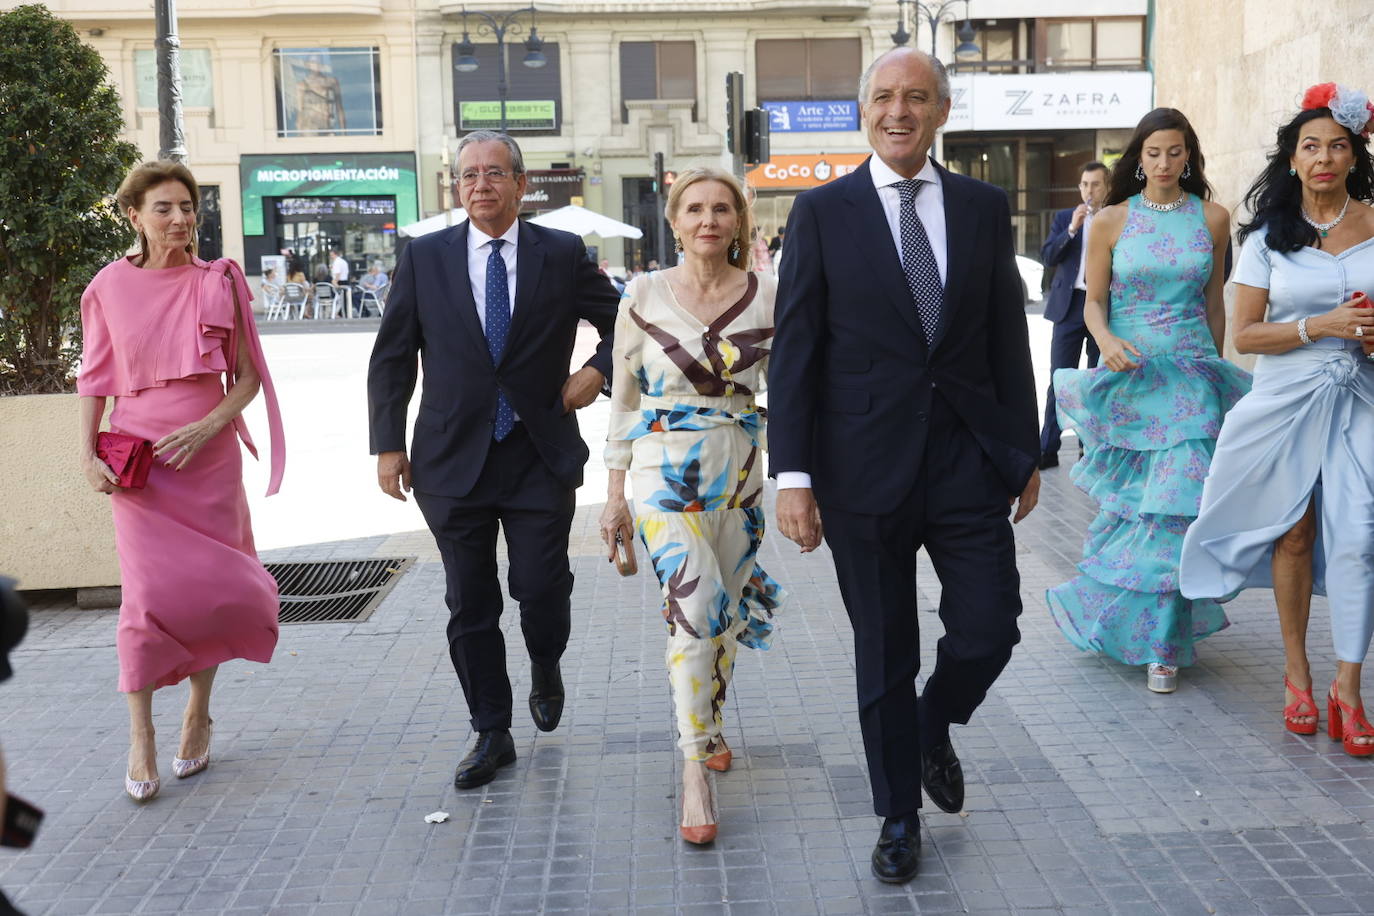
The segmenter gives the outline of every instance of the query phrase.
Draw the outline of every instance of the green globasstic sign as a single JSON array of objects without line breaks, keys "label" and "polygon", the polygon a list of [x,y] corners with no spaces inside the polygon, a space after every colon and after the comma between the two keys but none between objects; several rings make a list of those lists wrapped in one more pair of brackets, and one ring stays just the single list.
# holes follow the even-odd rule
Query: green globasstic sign
[{"label": "green globasstic sign", "polygon": [[[506,129],[511,130],[551,130],[557,127],[556,102],[551,100],[507,100],[506,105]],[[465,131],[480,129],[499,129],[501,121],[501,106],[499,101],[467,101],[459,103],[460,129]]]},{"label": "green globasstic sign", "polygon": [[244,236],[261,236],[264,232],[263,199],[277,197],[381,195],[395,196],[398,226],[418,221],[418,197],[414,154],[407,153],[354,153],[331,155],[244,155],[240,162]]}]

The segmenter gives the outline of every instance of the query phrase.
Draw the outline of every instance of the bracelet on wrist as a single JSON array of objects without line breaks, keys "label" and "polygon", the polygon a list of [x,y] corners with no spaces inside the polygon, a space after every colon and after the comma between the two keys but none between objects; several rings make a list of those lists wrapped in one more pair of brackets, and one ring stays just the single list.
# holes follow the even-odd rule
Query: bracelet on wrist
[{"label": "bracelet on wrist", "polygon": [[1299,338],[1302,344],[1309,345],[1313,343],[1313,339],[1309,335],[1306,328],[1307,318],[1305,317],[1299,319],[1297,323],[1297,330]]}]

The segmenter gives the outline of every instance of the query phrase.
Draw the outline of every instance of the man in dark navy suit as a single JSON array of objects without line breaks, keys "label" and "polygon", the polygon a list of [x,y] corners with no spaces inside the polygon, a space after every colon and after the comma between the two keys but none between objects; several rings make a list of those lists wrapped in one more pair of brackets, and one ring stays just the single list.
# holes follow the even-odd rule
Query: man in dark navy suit
[{"label": "man in dark navy suit", "polygon": [[[503,529],[508,549],[510,595],[520,603],[522,633],[532,663],[529,707],[536,726],[545,732],[557,726],[565,700],[559,662],[569,637],[572,577],[568,557],[570,527],[587,452],[573,411],[592,402],[610,375],[611,343],[619,296],[589,258],[579,237],[517,220],[527,180],[519,148],[507,134],[480,130],[463,137],[458,154],[460,200],[470,217],[465,224],[411,242],[401,256],[371,358],[368,381],[371,440],[381,490],[400,500],[412,488],[441,554],[446,572],[450,654],[469,706],[476,742],[457,768],[454,785],[463,790],[485,784],[516,757],[511,733],[512,697],[499,618],[504,604],[495,557],[498,528]],[[588,319],[602,334],[597,352],[585,366],[568,375],[579,320]],[[424,381],[410,456],[405,451],[406,414],[417,376],[417,352],[423,359]]]},{"label": "man in dark navy suit", "polygon": [[1061,432],[1057,419],[1052,372],[1062,368],[1078,368],[1085,343],[1089,368],[1097,367],[1099,356],[1098,346],[1084,324],[1086,238],[1094,216],[1105,200],[1108,190],[1109,171],[1102,162],[1092,161],[1083,166],[1078,187],[1083,202],[1076,207],[1059,211],[1054,218],[1049,235],[1042,247],[1041,254],[1044,266],[1055,270],[1043,316],[1054,323],[1051,351],[1051,381],[1048,392],[1040,443],[1042,469],[1058,466]]},{"label": "man in dark navy suit", "polygon": [[[1021,283],[1015,263],[1009,205],[1003,190],[947,171],[928,159],[928,150],[950,110],[949,80],[940,62],[925,53],[902,47],[878,57],[861,78],[859,97],[873,156],[855,172],[799,196],[790,214],[779,286],[769,396],[770,472],[778,478],[777,520],[782,533],[810,552],[825,535],[854,632],[859,715],[876,813],[884,818],[871,869],[881,881],[907,882],[919,869],[921,788],[944,811],[958,811],[964,802],[963,776],[949,736],[950,723],[966,723],[1012,655],[1021,604],[1009,507],[1020,521],[1034,506],[1038,495],[1037,409]],[[918,698],[917,550],[924,545],[941,583],[940,613],[946,633],[937,646],[935,667]]]}]

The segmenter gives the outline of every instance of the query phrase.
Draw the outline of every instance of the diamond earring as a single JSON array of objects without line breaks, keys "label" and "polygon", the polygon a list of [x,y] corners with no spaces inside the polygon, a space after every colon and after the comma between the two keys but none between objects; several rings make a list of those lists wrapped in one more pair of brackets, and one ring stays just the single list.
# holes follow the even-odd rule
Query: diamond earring
[{"label": "diamond earring", "polygon": [[733,241],[729,253],[730,260],[737,260],[740,255],[740,246],[738,240]]},{"label": "diamond earring", "polygon": [[1138,164],[1135,173],[1135,177],[1140,181],[1145,181],[1146,177],[1142,165]]},{"label": "diamond earring", "polygon": [[674,235],[674,248],[676,253],[680,254],[683,250],[683,245],[680,237]]},{"label": "diamond earring", "polygon": [[1189,178],[1191,175],[1191,166],[1190,162],[1185,164],[1185,168],[1182,173],[1182,178],[1185,179]]}]

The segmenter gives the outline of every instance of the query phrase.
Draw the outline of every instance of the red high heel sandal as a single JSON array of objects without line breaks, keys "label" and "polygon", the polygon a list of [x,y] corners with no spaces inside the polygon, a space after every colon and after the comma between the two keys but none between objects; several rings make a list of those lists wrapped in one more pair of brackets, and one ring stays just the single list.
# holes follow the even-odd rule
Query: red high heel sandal
[{"label": "red high heel sandal", "polygon": [[[1319,711],[1316,705],[1310,688],[1306,691],[1298,689],[1285,674],[1284,681],[1285,688],[1295,696],[1295,700],[1283,708],[1284,723],[1287,730],[1298,735],[1315,735],[1318,730]],[[1307,723],[1294,722],[1294,718],[1311,716],[1314,721]]]},{"label": "red high heel sandal", "polygon": [[1374,744],[1357,744],[1354,739],[1365,737],[1374,737],[1374,727],[1366,718],[1363,705],[1357,709],[1339,700],[1335,681],[1328,696],[1328,735],[1333,740],[1341,740],[1346,754],[1357,757],[1374,756]]}]

